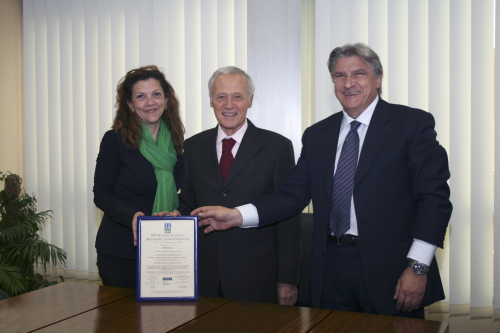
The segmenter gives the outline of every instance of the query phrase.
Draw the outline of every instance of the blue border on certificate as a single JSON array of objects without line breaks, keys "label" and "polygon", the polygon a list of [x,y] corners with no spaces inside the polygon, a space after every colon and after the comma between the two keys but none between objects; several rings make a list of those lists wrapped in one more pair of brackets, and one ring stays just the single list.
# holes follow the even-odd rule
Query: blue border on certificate
[{"label": "blue border on certificate", "polygon": [[[198,216],[185,216],[175,217],[167,216],[163,217],[153,216],[138,216],[137,221],[137,274],[136,297],[136,301],[195,301],[199,300],[198,287]],[[194,236],[194,296],[186,297],[142,297],[141,292],[141,226],[142,220],[193,220]]]}]

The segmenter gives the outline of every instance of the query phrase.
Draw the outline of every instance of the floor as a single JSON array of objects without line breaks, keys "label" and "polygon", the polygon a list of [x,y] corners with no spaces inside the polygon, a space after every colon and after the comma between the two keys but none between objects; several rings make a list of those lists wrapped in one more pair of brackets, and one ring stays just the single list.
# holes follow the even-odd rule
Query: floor
[{"label": "floor", "polygon": [[[86,283],[98,285],[102,285],[102,281],[97,281],[81,280],[77,280],[73,278],[74,279],[69,278],[65,278],[65,282],[71,282]],[[50,279],[47,277],[46,278],[50,281],[53,279]],[[57,281],[60,282],[59,278]]]},{"label": "floor", "polygon": [[449,317],[447,313],[435,313],[430,315],[426,313],[426,320],[444,321],[449,323],[449,333],[500,333],[500,320],[494,321],[491,319],[479,319],[469,320],[469,316],[461,316]]}]

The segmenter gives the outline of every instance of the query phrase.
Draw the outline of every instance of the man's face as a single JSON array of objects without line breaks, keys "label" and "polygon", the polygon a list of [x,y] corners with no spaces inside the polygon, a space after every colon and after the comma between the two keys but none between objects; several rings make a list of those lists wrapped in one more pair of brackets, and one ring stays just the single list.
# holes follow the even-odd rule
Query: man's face
[{"label": "man's face", "polygon": [[212,92],[212,99],[210,104],[213,109],[219,125],[226,135],[231,136],[241,128],[245,122],[246,114],[249,107],[251,109],[253,97],[249,99],[249,93],[246,81],[241,74],[231,74],[229,75],[222,75],[217,78],[214,84]]},{"label": "man's face", "polygon": [[348,115],[355,119],[371,104],[376,97],[382,81],[382,74],[377,78],[375,78],[370,66],[369,66],[357,56],[340,58],[336,63],[334,72],[332,75],[332,80],[336,73],[337,74],[351,75],[354,73],[369,73],[363,78],[357,77],[359,78],[354,79],[350,76],[346,77],[345,81],[341,82],[334,82],[335,88],[335,95]]}]

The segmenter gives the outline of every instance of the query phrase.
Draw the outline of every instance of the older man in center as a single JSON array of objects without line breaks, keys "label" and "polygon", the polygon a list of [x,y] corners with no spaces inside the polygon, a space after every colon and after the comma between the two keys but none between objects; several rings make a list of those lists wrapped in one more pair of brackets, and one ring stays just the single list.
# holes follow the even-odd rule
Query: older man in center
[{"label": "older man in center", "polygon": [[[235,207],[257,199],[281,187],[295,165],[293,147],[290,140],[276,133],[258,128],[246,117],[247,111],[252,105],[255,87],[252,78],[241,69],[231,66],[221,68],[214,72],[208,84],[211,105],[218,123],[217,127],[202,132],[185,141],[183,157],[183,178],[178,211],[183,215],[189,215],[196,207],[216,205]],[[199,296],[216,297],[292,305],[296,302],[302,246],[302,230],[299,217],[295,216],[281,223],[263,228],[239,228],[217,233],[206,234],[200,229],[198,246],[199,266]]]}]

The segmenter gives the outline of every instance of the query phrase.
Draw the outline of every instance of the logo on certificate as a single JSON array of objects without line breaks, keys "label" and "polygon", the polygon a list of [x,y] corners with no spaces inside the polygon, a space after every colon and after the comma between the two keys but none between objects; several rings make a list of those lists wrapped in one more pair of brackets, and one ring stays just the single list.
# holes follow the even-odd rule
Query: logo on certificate
[{"label": "logo on certificate", "polygon": [[165,223],[165,231],[163,232],[167,233],[171,233],[171,223]]}]

